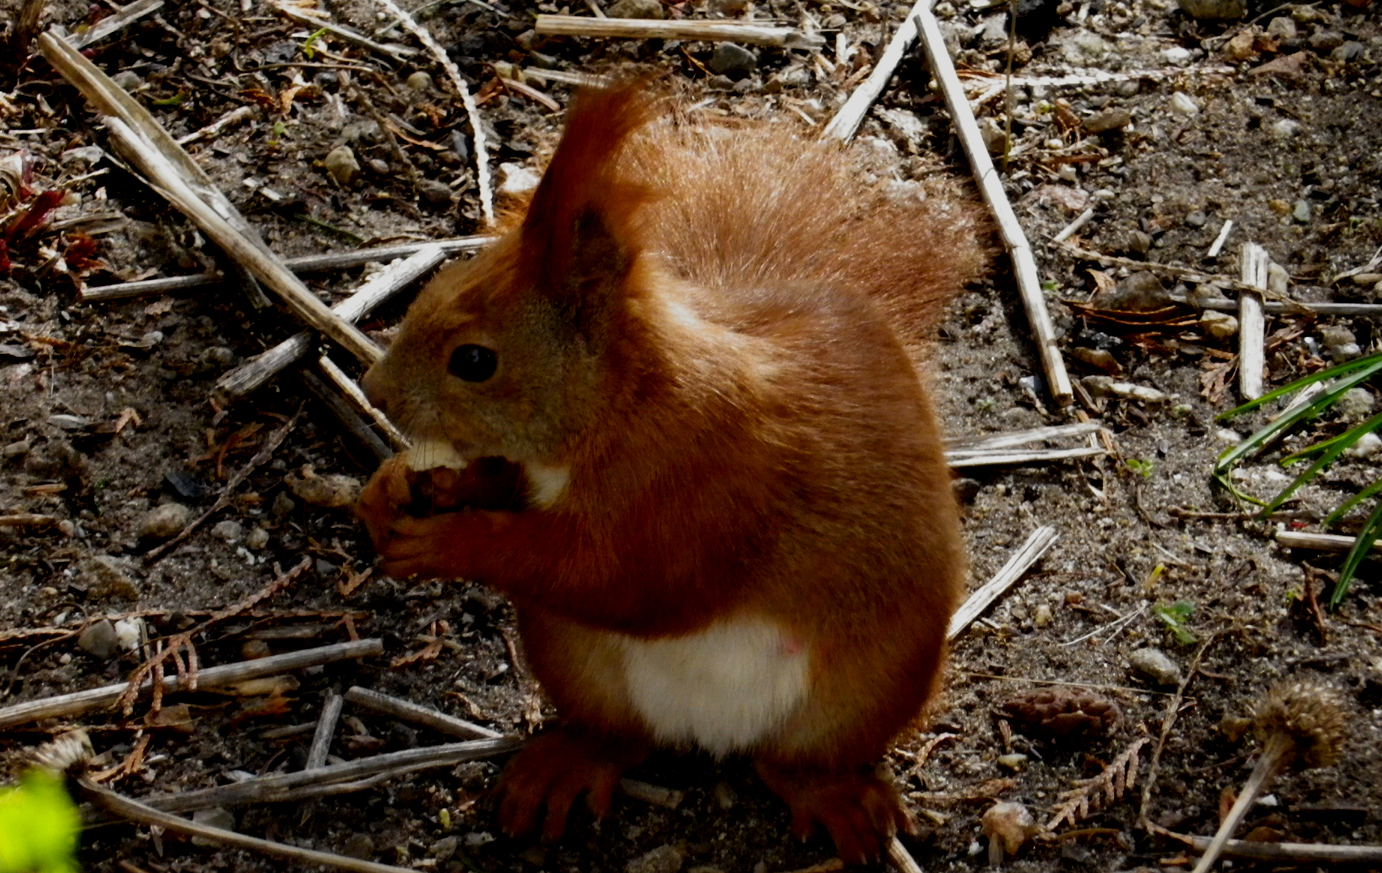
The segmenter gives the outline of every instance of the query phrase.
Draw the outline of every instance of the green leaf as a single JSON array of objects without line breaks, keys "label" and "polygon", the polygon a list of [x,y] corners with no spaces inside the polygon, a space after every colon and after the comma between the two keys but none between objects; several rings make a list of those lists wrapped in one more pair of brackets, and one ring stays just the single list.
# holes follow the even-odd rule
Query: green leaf
[{"label": "green leaf", "polygon": [[1331,596],[1330,603],[1331,607],[1337,607],[1347,593],[1351,580],[1364,559],[1369,554],[1382,531],[1382,502],[1377,506],[1360,531],[1352,548],[1348,554],[1340,573],[1340,577]]},{"label": "green leaf", "polygon": [[1267,504],[1262,513],[1266,515],[1276,510],[1297,490],[1317,475],[1319,471],[1332,462],[1364,435],[1382,426],[1382,412],[1367,421],[1334,438],[1323,443],[1326,447],[1316,460],[1289,485]]},{"label": "green leaf", "polygon": [[[1368,357],[1369,365],[1355,368],[1356,361],[1327,370],[1287,387],[1294,390],[1310,381],[1319,381],[1318,377],[1332,375],[1347,371],[1348,374],[1338,379],[1316,398],[1260,429],[1238,444],[1221,454],[1213,471],[1215,478],[1236,494],[1240,493],[1227,481],[1227,472],[1241,459],[1248,456],[1298,423],[1315,418],[1329,408],[1350,389],[1382,371],[1382,352]],[[1260,403],[1260,399],[1224,415],[1234,414]],[[1280,395],[1285,392],[1284,388],[1263,396]]]},{"label": "green leaf", "polygon": [[1382,490],[1382,478],[1380,478],[1346,501],[1324,520],[1324,525],[1331,525],[1346,515],[1353,507]]},{"label": "green leaf", "polygon": [[1155,604],[1152,611],[1170,630],[1180,645],[1192,645],[1198,641],[1197,636],[1186,627],[1185,623],[1193,612],[1194,608],[1193,603],[1186,601],[1179,601],[1169,604]]},{"label": "green leaf", "polygon": [[31,769],[24,773],[18,786],[0,789],[0,873],[76,873],[78,868],[73,858],[81,825],[78,809],[68,795],[59,776],[45,770]]}]

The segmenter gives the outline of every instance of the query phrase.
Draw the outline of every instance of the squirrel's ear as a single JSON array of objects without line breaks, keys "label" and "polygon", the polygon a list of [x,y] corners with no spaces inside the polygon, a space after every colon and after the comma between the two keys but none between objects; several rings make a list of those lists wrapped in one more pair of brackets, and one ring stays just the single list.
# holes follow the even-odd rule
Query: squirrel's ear
[{"label": "squirrel's ear", "polygon": [[602,327],[614,310],[618,307],[635,254],[628,242],[622,238],[610,216],[597,209],[589,209],[576,216],[569,238],[570,250],[564,253],[565,270],[547,290],[558,310],[578,333],[589,337],[602,332]]}]

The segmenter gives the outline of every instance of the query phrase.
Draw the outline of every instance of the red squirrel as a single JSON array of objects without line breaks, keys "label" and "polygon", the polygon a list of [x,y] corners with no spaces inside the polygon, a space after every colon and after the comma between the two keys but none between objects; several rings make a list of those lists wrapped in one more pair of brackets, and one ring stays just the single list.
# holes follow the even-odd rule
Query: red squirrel
[{"label": "red squirrel", "polygon": [[[577,94],[550,165],[516,226],[474,259],[445,268],[413,303],[386,355],[364,378],[367,395],[415,442],[410,459],[392,458],[369,481],[358,507],[390,576],[460,577],[484,581],[512,599],[530,666],[557,707],[560,721],[522,749],[500,778],[499,824],[511,834],[562,835],[569,808],[582,792],[595,815],[607,813],[618,776],[657,746],[698,746],[716,755],[749,754],[765,783],[789,805],[799,837],[824,824],[846,863],[877,859],[897,829],[913,828],[896,790],[874,773],[887,745],[922,709],[942,667],[947,621],[962,591],[965,561],[940,433],[908,346],[936,322],[943,303],[983,268],[981,221],[943,179],[891,186],[864,173],[854,151],[810,141],[779,125],[695,126],[677,118],[636,83]],[[447,510],[417,517],[418,484],[429,480],[438,509],[447,490],[462,492]]]}]

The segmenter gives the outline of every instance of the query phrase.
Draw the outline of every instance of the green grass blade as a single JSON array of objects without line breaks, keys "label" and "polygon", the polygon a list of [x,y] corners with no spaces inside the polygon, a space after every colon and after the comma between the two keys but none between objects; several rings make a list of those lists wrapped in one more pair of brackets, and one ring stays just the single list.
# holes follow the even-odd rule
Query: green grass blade
[{"label": "green grass blade", "polygon": [[1379,352],[1325,369],[1273,390],[1256,399],[1216,416],[1217,421],[1224,422],[1253,410],[1282,397],[1296,392],[1316,382],[1343,376],[1361,368],[1369,367],[1382,361],[1382,352]]},{"label": "green grass blade", "polygon": [[1370,553],[1382,530],[1382,501],[1377,506],[1360,531],[1354,545],[1350,551],[1340,572],[1340,577],[1331,596],[1330,603],[1331,608],[1337,607],[1346,594],[1353,576],[1365,557]]},{"label": "green grass blade", "polygon": [[1323,521],[1326,526],[1334,523],[1345,516],[1355,506],[1382,490],[1382,478],[1380,478],[1346,501]]},{"label": "green grass blade", "polygon": [[1332,386],[1309,403],[1263,427],[1238,444],[1221,454],[1214,469],[1215,474],[1222,474],[1241,459],[1251,454],[1276,436],[1301,422],[1318,416],[1335,403],[1346,391],[1367,380],[1382,370],[1382,352],[1374,356],[1371,365],[1357,370],[1335,382]]},{"label": "green grass blade", "polygon": [[1343,434],[1324,443],[1327,447],[1311,465],[1266,505],[1262,514],[1265,515],[1277,509],[1297,490],[1318,474],[1320,470],[1334,461],[1360,438],[1382,425],[1382,412],[1363,423],[1351,429]]}]

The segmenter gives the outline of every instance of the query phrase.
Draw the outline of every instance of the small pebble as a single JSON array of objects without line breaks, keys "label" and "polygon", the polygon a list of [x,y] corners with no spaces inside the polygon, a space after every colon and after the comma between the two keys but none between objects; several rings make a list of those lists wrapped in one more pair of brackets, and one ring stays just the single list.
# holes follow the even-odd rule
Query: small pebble
[{"label": "small pebble", "polygon": [[1376,403],[1374,395],[1367,388],[1355,387],[1345,392],[1334,404],[1334,410],[1345,422],[1359,422],[1371,415]]},{"label": "small pebble", "polygon": [[285,476],[284,481],[295,496],[312,505],[326,508],[341,509],[353,507],[362,487],[359,480],[349,476],[334,474],[319,476],[308,466],[303,468],[300,475],[289,474]]},{"label": "small pebble", "polygon": [[1166,61],[1172,65],[1181,66],[1187,65],[1193,58],[1193,54],[1191,50],[1180,46],[1174,46],[1164,50],[1162,53]]},{"label": "small pebble", "polygon": [[1199,112],[1199,108],[1193,98],[1181,91],[1176,91],[1172,96],[1169,105],[1170,110],[1174,113],[1188,118],[1196,116]]},{"label": "small pebble", "polygon": [[1135,671],[1148,677],[1157,685],[1163,687],[1177,686],[1182,678],[1181,670],[1173,660],[1159,649],[1149,647],[1136,650],[1130,657],[1130,664]]},{"label": "small pebble", "polygon": [[254,527],[249,530],[244,539],[244,545],[251,550],[259,550],[264,548],[269,543],[270,537],[268,532],[263,527]]},{"label": "small pebble", "polygon": [[1286,16],[1278,16],[1271,19],[1266,28],[1267,35],[1282,40],[1296,39],[1298,35],[1298,29],[1296,23],[1290,18]]},{"label": "small pebble", "polygon": [[1370,458],[1382,451],[1382,439],[1374,431],[1363,434],[1352,446],[1345,450],[1345,454],[1357,458]]},{"label": "small pebble", "polygon": [[239,541],[243,535],[243,526],[238,522],[231,520],[224,520],[214,525],[211,530],[212,535],[226,542],[231,543]]},{"label": "small pebble", "polygon": [[259,639],[251,639],[245,641],[241,647],[241,655],[246,660],[255,660],[264,658],[270,656],[271,652],[271,648],[267,641]]},{"label": "small pebble", "polygon": [[[195,823],[224,830],[234,830],[235,824],[235,815],[230,811],[222,807],[214,807],[209,809],[204,809],[193,812],[192,819]],[[222,844],[204,837],[193,836],[191,840],[193,845],[204,848],[219,848]]]},{"label": "small pebble", "polygon": [[270,505],[270,511],[272,515],[280,518],[289,514],[296,508],[296,502],[285,492],[279,492]]},{"label": "small pebble", "polygon": [[508,162],[500,164],[501,181],[498,190],[500,194],[512,196],[525,194],[536,189],[540,181],[540,176],[536,173],[519,164]]},{"label": "small pebble", "polygon": [[1307,37],[1307,43],[1315,52],[1325,53],[1330,52],[1342,46],[1345,42],[1343,35],[1337,32],[1329,31],[1318,31]]},{"label": "small pebble", "polygon": [[441,838],[435,842],[429,847],[428,854],[440,862],[444,862],[450,859],[455,853],[458,847],[459,842],[459,838],[453,835]]},{"label": "small pebble", "polygon": [[1000,756],[996,760],[999,766],[1014,772],[1018,772],[1024,768],[1029,758],[1026,754],[1018,753],[1011,753]]},{"label": "small pebble", "polygon": [[1293,137],[1298,134],[1301,128],[1300,123],[1293,119],[1281,119],[1273,124],[1271,128],[1271,132],[1274,137],[1278,139],[1287,139]]},{"label": "small pebble", "polygon": [[31,443],[27,440],[20,440],[4,446],[0,453],[6,459],[21,458],[28,454],[31,449]]},{"label": "small pebble", "polygon": [[143,84],[143,80],[138,74],[131,70],[121,70],[111,76],[112,81],[117,85],[127,91],[133,91]]},{"label": "small pebble", "polygon": [[686,860],[683,850],[675,845],[667,844],[652,850],[628,862],[625,866],[625,873],[678,873]]},{"label": "small pebble", "polygon": [[86,586],[88,597],[99,601],[119,599],[134,600],[138,599],[139,589],[134,579],[130,574],[126,565],[122,560],[109,555],[95,555],[79,564],[79,579]]},{"label": "small pebble", "polygon": [[1343,362],[1357,357],[1361,354],[1361,350],[1352,331],[1345,327],[1336,325],[1323,328],[1320,332],[1321,340],[1332,358],[1338,362]]},{"label": "small pebble", "polygon": [[148,512],[141,521],[138,530],[139,539],[166,540],[181,532],[191,520],[192,509],[175,501],[158,505]]},{"label": "small pebble", "polygon": [[1083,125],[1086,131],[1092,134],[1099,134],[1112,131],[1120,130],[1132,124],[1132,116],[1127,110],[1115,108],[1103,110],[1092,115],[1083,121]]},{"label": "small pebble", "polygon": [[412,90],[421,94],[429,94],[436,90],[431,75],[424,71],[416,71],[408,76],[406,83],[407,87]]},{"label": "small pebble", "polygon": [[1222,340],[1231,338],[1238,333],[1239,325],[1237,318],[1228,313],[1210,310],[1202,314],[1199,324],[1206,334],[1216,339]]},{"label": "small pebble", "polygon": [[146,642],[145,628],[143,619],[136,617],[115,621],[114,628],[118,647],[123,651],[133,651]]},{"label": "small pebble", "polygon": [[1039,604],[1034,610],[1032,620],[1035,627],[1040,628],[1044,628],[1050,625],[1053,620],[1053,612],[1050,606],[1046,604]]},{"label": "small pebble", "polygon": [[1292,220],[1297,223],[1306,224],[1311,221],[1313,212],[1311,205],[1307,200],[1302,199],[1296,201],[1292,208],[1291,215]]},{"label": "small pebble", "polygon": [[361,169],[353,151],[349,146],[343,145],[331,150],[324,160],[324,166],[329,175],[341,186],[349,186]]},{"label": "small pebble", "polygon": [[733,42],[719,42],[715,47],[706,66],[714,73],[726,76],[735,80],[741,79],[751,74],[757,68],[758,58],[755,53]]},{"label": "small pebble", "polygon": [[87,626],[79,635],[77,641],[78,647],[100,661],[108,661],[118,652],[118,640],[113,623],[106,619],[102,619]]},{"label": "small pebble", "polygon": [[1185,219],[1185,222],[1188,226],[1198,228],[1205,226],[1208,220],[1206,215],[1203,211],[1195,210],[1188,214]]},{"label": "small pebble", "polygon": [[365,833],[355,832],[346,839],[342,847],[342,853],[349,857],[365,860],[372,859],[376,853],[373,837]]},{"label": "small pebble", "polygon": [[612,18],[627,18],[660,20],[667,16],[660,0],[617,0],[608,7],[607,15]]},{"label": "small pebble", "polygon": [[1362,43],[1355,41],[1346,41],[1341,45],[1333,49],[1330,54],[1331,59],[1342,62],[1353,62],[1361,59],[1364,55],[1366,48]]},{"label": "small pebble", "polygon": [[421,179],[418,184],[418,191],[423,201],[432,205],[439,206],[449,205],[452,201],[452,193],[450,188],[446,183],[436,179]]}]

